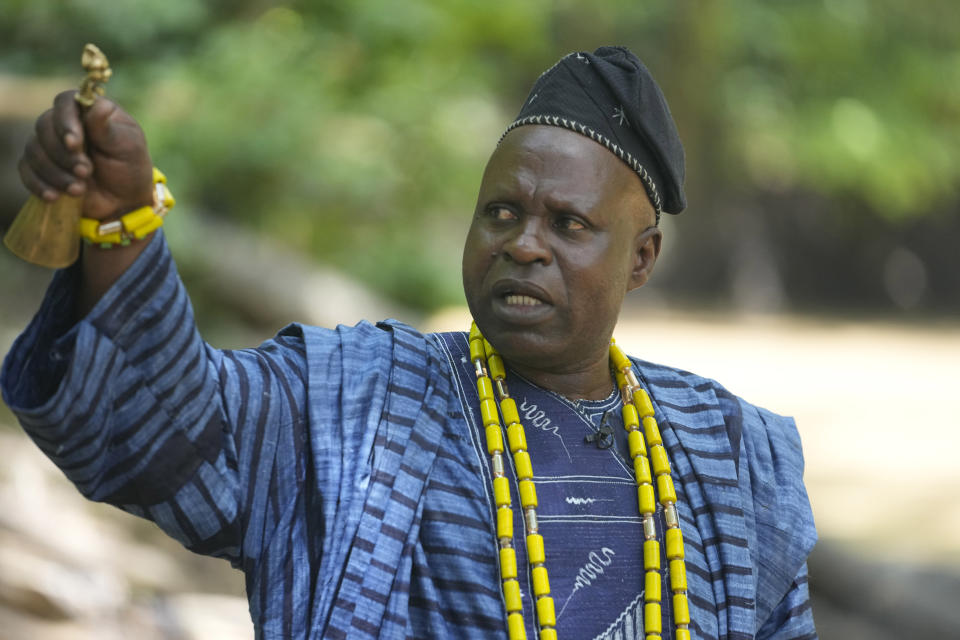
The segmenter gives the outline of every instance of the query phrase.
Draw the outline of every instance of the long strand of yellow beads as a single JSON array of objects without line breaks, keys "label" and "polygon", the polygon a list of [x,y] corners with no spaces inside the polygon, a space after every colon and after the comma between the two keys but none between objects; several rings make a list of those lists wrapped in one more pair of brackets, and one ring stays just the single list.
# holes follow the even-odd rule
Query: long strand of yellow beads
[{"label": "long strand of yellow beads", "polygon": [[[643,552],[645,575],[645,592],[644,623],[647,640],[659,640],[662,631],[661,600],[661,557],[654,516],[656,508],[653,480],[656,482],[656,493],[664,509],[666,550],[673,601],[674,623],[676,627],[676,640],[690,640],[689,615],[683,541],[676,508],[676,495],[667,454],[654,414],[653,406],[648,394],[639,384],[630,361],[612,339],[610,357],[623,400],[624,427],[628,433],[628,444],[630,455],[633,459],[638,493],[638,503],[643,525],[644,537]],[[639,430],[642,421],[643,431]]]},{"label": "long strand of yellow beads", "polygon": [[[513,534],[513,514],[508,479],[505,474],[503,432],[494,395],[496,391],[517,475],[521,504],[527,531],[526,542],[541,640],[557,640],[554,602],[550,594],[543,539],[538,531],[536,490],[524,431],[515,402],[508,393],[503,360],[474,323],[469,334],[470,358],[475,368],[480,407],[492,469],[502,587],[507,613],[509,640],[526,640]],[[676,508],[676,496],[667,455],[648,393],[641,388],[632,368],[632,364],[611,339],[610,360],[623,400],[624,426],[628,433],[629,451],[634,463],[644,535],[645,600],[644,617],[646,640],[660,640],[662,631],[660,550],[654,517],[656,506],[655,490],[664,509],[666,528],[665,536],[677,640],[690,640],[689,617],[683,543]]]},{"label": "long strand of yellow beads", "polygon": [[510,640],[526,640],[526,633],[522,612],[522,602],[517,574],[516,550],[513,546],[513,513],[508,479],[505,474],[503,432],[494,397],[494,385],[500,401],[500,411],[507,429],[507,439],[513,458],[519,485],[519,493],[527,530],[526,545],[528,562],[530,566],[541,640],[556,640],[556,619],[554,602],[550,592],[543,539],[538,530],[536,489],[532,480],[533,472],[524,431],[515,402],[510,396],[506,384],[504,363],[490,343],[485,340],[474,323],[470,333],[470,357],[475,367],[481,414],[484,425],[488,452],[491,456],[494,496],[497,509],[497,533],[503,593],[507,611],[508,632]]}]

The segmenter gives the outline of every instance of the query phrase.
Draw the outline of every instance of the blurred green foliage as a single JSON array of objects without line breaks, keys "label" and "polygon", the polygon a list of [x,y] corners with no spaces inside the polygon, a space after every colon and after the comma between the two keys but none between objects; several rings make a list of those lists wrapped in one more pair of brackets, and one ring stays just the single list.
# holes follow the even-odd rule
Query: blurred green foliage
[{"label": "blurred green foliage", "polygon": [[687,147],[692,207],[707,208],[725,193],[803,191],[858,200],[880,219],[901,220],[926,215],[956,198],[960,167],[960,5],[954,0],[858,0],[611,2],[468,0],[382,0],[293,2],[164,0],[7,0],[0,8],[0,72],[28,74],[61,74],[74,68],[84,41],[97,42],[109,56],[116,72],[108,91],[144,124],[156,163],[166,171],[181,203],[232,217],[358,275],[407,304],[428,308],[460,300],[459,251],[484,163],[535,77],[565,52],[615,43],[628,45],[644,59],[663,86]]}]

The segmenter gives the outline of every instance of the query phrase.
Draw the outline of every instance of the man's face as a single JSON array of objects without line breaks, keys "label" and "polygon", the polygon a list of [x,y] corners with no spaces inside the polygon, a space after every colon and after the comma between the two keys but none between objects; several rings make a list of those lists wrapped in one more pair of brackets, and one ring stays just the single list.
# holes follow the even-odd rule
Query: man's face
[{"label": "man's face", "polygon": [[660,232],[653,226],[653,210],[638,177],[608,150],[585,136],[552,126],[522,126],[510,132],[494,152],[486,168],[463,254],[463,280],[467,301],[474,318],[486,338],[514,365],[543,371],[570,372],[604,356],[625,292],[644,283],[660,248]]}]

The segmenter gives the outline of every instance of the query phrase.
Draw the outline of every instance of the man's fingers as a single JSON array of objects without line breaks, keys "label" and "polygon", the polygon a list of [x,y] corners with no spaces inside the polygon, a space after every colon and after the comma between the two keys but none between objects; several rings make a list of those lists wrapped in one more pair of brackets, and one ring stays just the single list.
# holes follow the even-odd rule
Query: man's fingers
[{"label": "man's fingers", "polygon": [[[47,158],[63,170],[74,175],[74,169],[78,164],[86,168],[89,163],[84,154],[71,151],[66,147],[56,130],[54,110],[48,110],[37,119],[35,127],[35,140],[43,150]],[[89,175],[89,169],[86,174]]]},{"label": "man's fingers", "polygon": [[66,192],[72,195],[79,195],[83,193],[85,186],[73,173],[63,168],[51,159],[36,137],[28,142],[24,152],[24,161],[46,188],[51,188],[59,192]]},{"label": "man's fingers", "polygon": [[66,153],[62,155],[56,155],[55,160],[66,169],[71,171],[80,178],[87,178],[92,172],[91,163],[84,153],[85,136],[81,118],[81,112],[79,106],[74,98],[76,91],[65,91],[56,96],[52,113],[52,127],[58,146],[62,146]]},{"label": "man's fingers", "polygon": [[39,178],[27,162],[25,158],[21,158],[17,168],[22,182],[27,189],[35,195],[47,201],[53,201],[59,196],[58,192]]},{"label": "man's fingers", "polygon": [[61,92],[55,97],[53,109],[55,131],[60,141],[71,151],[83,151],[84,135],[79,105],[74,98],[75,90]]}]

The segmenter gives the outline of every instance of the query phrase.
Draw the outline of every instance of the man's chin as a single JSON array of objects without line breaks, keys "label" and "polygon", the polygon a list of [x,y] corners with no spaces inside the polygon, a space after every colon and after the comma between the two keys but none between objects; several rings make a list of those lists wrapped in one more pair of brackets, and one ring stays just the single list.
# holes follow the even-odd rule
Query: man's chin
[{"label": "man's chin", "polygon": [[564,351],[562,343],[541,325],[523,326],[507,326],[497,323],[490,331],[490,335],[483,334],[497,350],[507,363],[535,368],[544,366],[553,362]]}]

